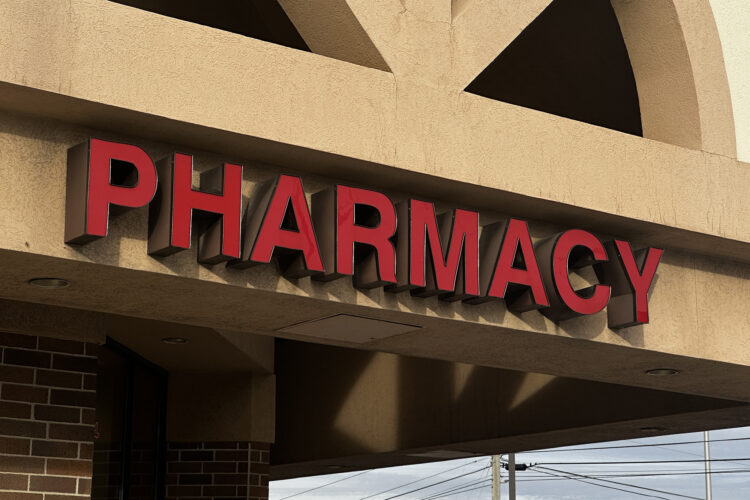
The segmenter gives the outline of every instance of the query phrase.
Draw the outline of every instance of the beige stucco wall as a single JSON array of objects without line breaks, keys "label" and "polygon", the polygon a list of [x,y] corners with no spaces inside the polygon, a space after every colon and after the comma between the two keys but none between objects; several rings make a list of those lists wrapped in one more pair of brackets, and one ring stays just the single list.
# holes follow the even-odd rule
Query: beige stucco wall
[{"label": "beige stucco wall", "polygon": [[[694,83],[690,122],[704,127],[687,146],[667,135],[643,139],[468,94],[460,86],[483,68],[480,62],[503,48],[546,2],[514,2],[516,9],[493,9],[488,2],[457,2],[460,13],[452,12],[449,1],[414,2],[386,1],[377,9],[372,2],[347,0],[344,20],[360,22],[374,45],[392,72],[303,52],[99,0],[41,1],[0,0],[0,172],[1,254],[4,260],[0,297],[270,335],[291,323],[344,312],[415,324],[422,330],[359,347],[371,349],[750,401],[750,392],[743,382],[750,373],[750,329],[743,306],[750,301],[750,197],[746,196],[750,170],[726,148],[730,115],[714,112],[727,102],[720,80],[683,65],[680,84]],[[432,199],[445,208],[481,209],[484,223],[508,214],[531,219],[539,237],[561,228],[578,227],[668,249],[652,298],[652,324],[618,333],[607,328],[602,315],[555,325],[536,313],[512,315],[499,303],[476,307],[353,289],[347,279],[328,284],[284,280],[268,265],[240,273],[198,266],[193,251],[158,260],[146,256],[146,212],[132,211],[112,221],[110,237],[78,249],[63,244],[65,150],[91,135],[137,143],[158,159],[176,149],[194,153],[201,170],[228,160],[246,165],[246,195],[254,182],[280,172],[300,172],[310,193],[341,180],[372,187],[398,197],[411,195]],[[675,1],[692,30],[674,30],[682,64],[711,57],[698,35],[710,36],[713,21],[705,16],[705,1]],[[30,289],[25,280],[39,274],[69,277],[75,284],[61,294]],[[659,380],[643,376],[643,370],[665,364],[684,370],[677,379]],[[467,51],[475,55],[460,63],[450,60]],[[482,39],[472,39],[474,22],[482,29]],[[679,106],[670,106],[674,123],[679,123]],[[646,48],[653,39],[635,40]]]}]

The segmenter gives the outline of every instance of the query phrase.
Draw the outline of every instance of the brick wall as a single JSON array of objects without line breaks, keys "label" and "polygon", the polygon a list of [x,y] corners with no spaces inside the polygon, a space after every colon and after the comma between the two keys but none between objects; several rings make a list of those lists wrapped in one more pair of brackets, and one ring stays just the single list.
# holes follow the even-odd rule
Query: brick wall
[{"label": "brick wall", "polygon": [[0,333],[0,500],[72,500],[90,497],[96,388],[96,345],[78,342],[4,333]]},{"label": "brick wall", "polygon": [[226,500],[266,500],[268,495],[269,445],[264,443],[246,442],[223,442],[177,443],[168,443],[167,459],[166,500],[198,498],[205,500],[220,498]]}]

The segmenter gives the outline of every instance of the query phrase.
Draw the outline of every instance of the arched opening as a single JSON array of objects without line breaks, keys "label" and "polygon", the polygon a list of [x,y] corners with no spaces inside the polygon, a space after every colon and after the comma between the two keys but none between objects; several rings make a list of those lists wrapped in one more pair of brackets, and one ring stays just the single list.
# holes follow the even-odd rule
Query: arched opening
[{"label": "arched opening", "polygon": [[639,136],[643,134],[638,93],[626,46],[612,5],[606,0],[554,0],[465,90],[471,93]]}]

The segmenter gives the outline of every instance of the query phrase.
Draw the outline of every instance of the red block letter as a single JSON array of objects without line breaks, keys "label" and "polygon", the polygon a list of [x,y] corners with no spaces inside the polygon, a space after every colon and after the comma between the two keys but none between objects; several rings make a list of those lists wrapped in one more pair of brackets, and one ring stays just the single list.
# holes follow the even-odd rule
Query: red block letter
[{"label": "red block letter", "polygon": [[538,250],[543,278],[548,289],[555,290],[557,295],[550,297],[550,307],[540,311],[554,321],[560,321],[574,316],[595,314],[606,307],[611,291],[609,286],[598,284],[583,290],[574,290],[570,282],[569,273],[571,268],[580,268],[607,261],[608,257],[603,245],[594,235],[586,231],[574,229],[560,234],[541,243]]},{"label": "red block letter", "polygon": [[[478,213],[459,209],[452,214],[443,214],[440,226],[436,218],[434,204],[411,199],[409,214],[409,283],[412,288],[417,288],[413,294],[420,296],[429,296],[441,293],[443,298],[449,300],[459,300],[478,295],[479,291],[479,280],[478,275],[479,263],[478,248],[479,244],[478,227]],[[407,242],[398,241],[399,246]]]},{"label": "red block letter", "polygon": [[[153,162],[144,150],[132,145],[93,139],[68,150],[66,216],[65,242],[71,244],[83,244],[107,235],[110,205],[133,208],[145,206],[153,199],[157,185],[157,177]],[[118,185],[112,183],[113,162],[121,162],[135,169],[137,180],[133,186]]]},{"label": "red block letter", "polygon": [[159,194],[160,202],[153,210],[149,241],[149,254],[165,256],[191,246],[192,215],[194,210],[214,220],[200,238],[198,261],[205,264],[214,264],[221,261],[240,257],[240,236],[242,193],[241,189],[242,175],[242,166],[228,164],[201,175],[201,190],[192,189],[192,156],[176,153],[170,158],[161,161],[158,165],[160,184]]},{"label": "red block letter", "polygon": [[[316,193],[313,197],[313,215],[326,273],[315,279],[328,280],[354,274],[354,285],[361,288],[373,288],[396,282],[395,269],[395,249],[391,241],[396,229],[396,213],[393,205],[389,198],[381,193],[373,191],[339,185],[335,188]],[[355,261],[358,272],[354,273]]]},{"label": "red block letter", "polygon": [[[518,219],[510,219],[503,227],[502,245],[496,258],[496,263],[487,296],[500,298],[505,300],[509,309],[517,311],[526,311],[548,306],[549,302],[546,295],[531,239],[526,222]],[[495,257],[490,254],[484,258]],[[526,291],[531,293],[524,297]]]},{"label": "red block letter", "polygon": [[612,298],[607,308],[608,316],[608,327],[615,329],[649,323],[648,304],[648,293],[652,285],[663,250],[655,248],[649,248],[640,250],[634,254],[629,243],[621,240],[616,240],[605,243],[606,248],[610,261],[596,266],[597,272],[600,282],[607,283],[612,287]]},{"label": "red block letter", "polygon": [[275,257],[280,269],[286,277],[297,278],[323,272],[324,270],[306,199],[300,178],[282,175],[273,181],[264,183],[258,187],[247,208],[243,228],[243,247],[241,259],[231,263],[231,267],[247,267],[251,262],[268,263]]}]

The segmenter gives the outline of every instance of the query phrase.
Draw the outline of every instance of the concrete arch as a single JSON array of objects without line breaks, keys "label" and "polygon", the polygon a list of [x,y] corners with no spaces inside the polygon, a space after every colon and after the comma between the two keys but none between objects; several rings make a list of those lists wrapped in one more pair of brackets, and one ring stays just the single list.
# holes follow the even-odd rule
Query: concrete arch
[{"label": "concrete arch", "polygon": [[736,158],[736,142],[732,104],[719,35],[710,5],[708,0],[611,0],[627,47],[638,90],[644,137],[684,147]]}]

